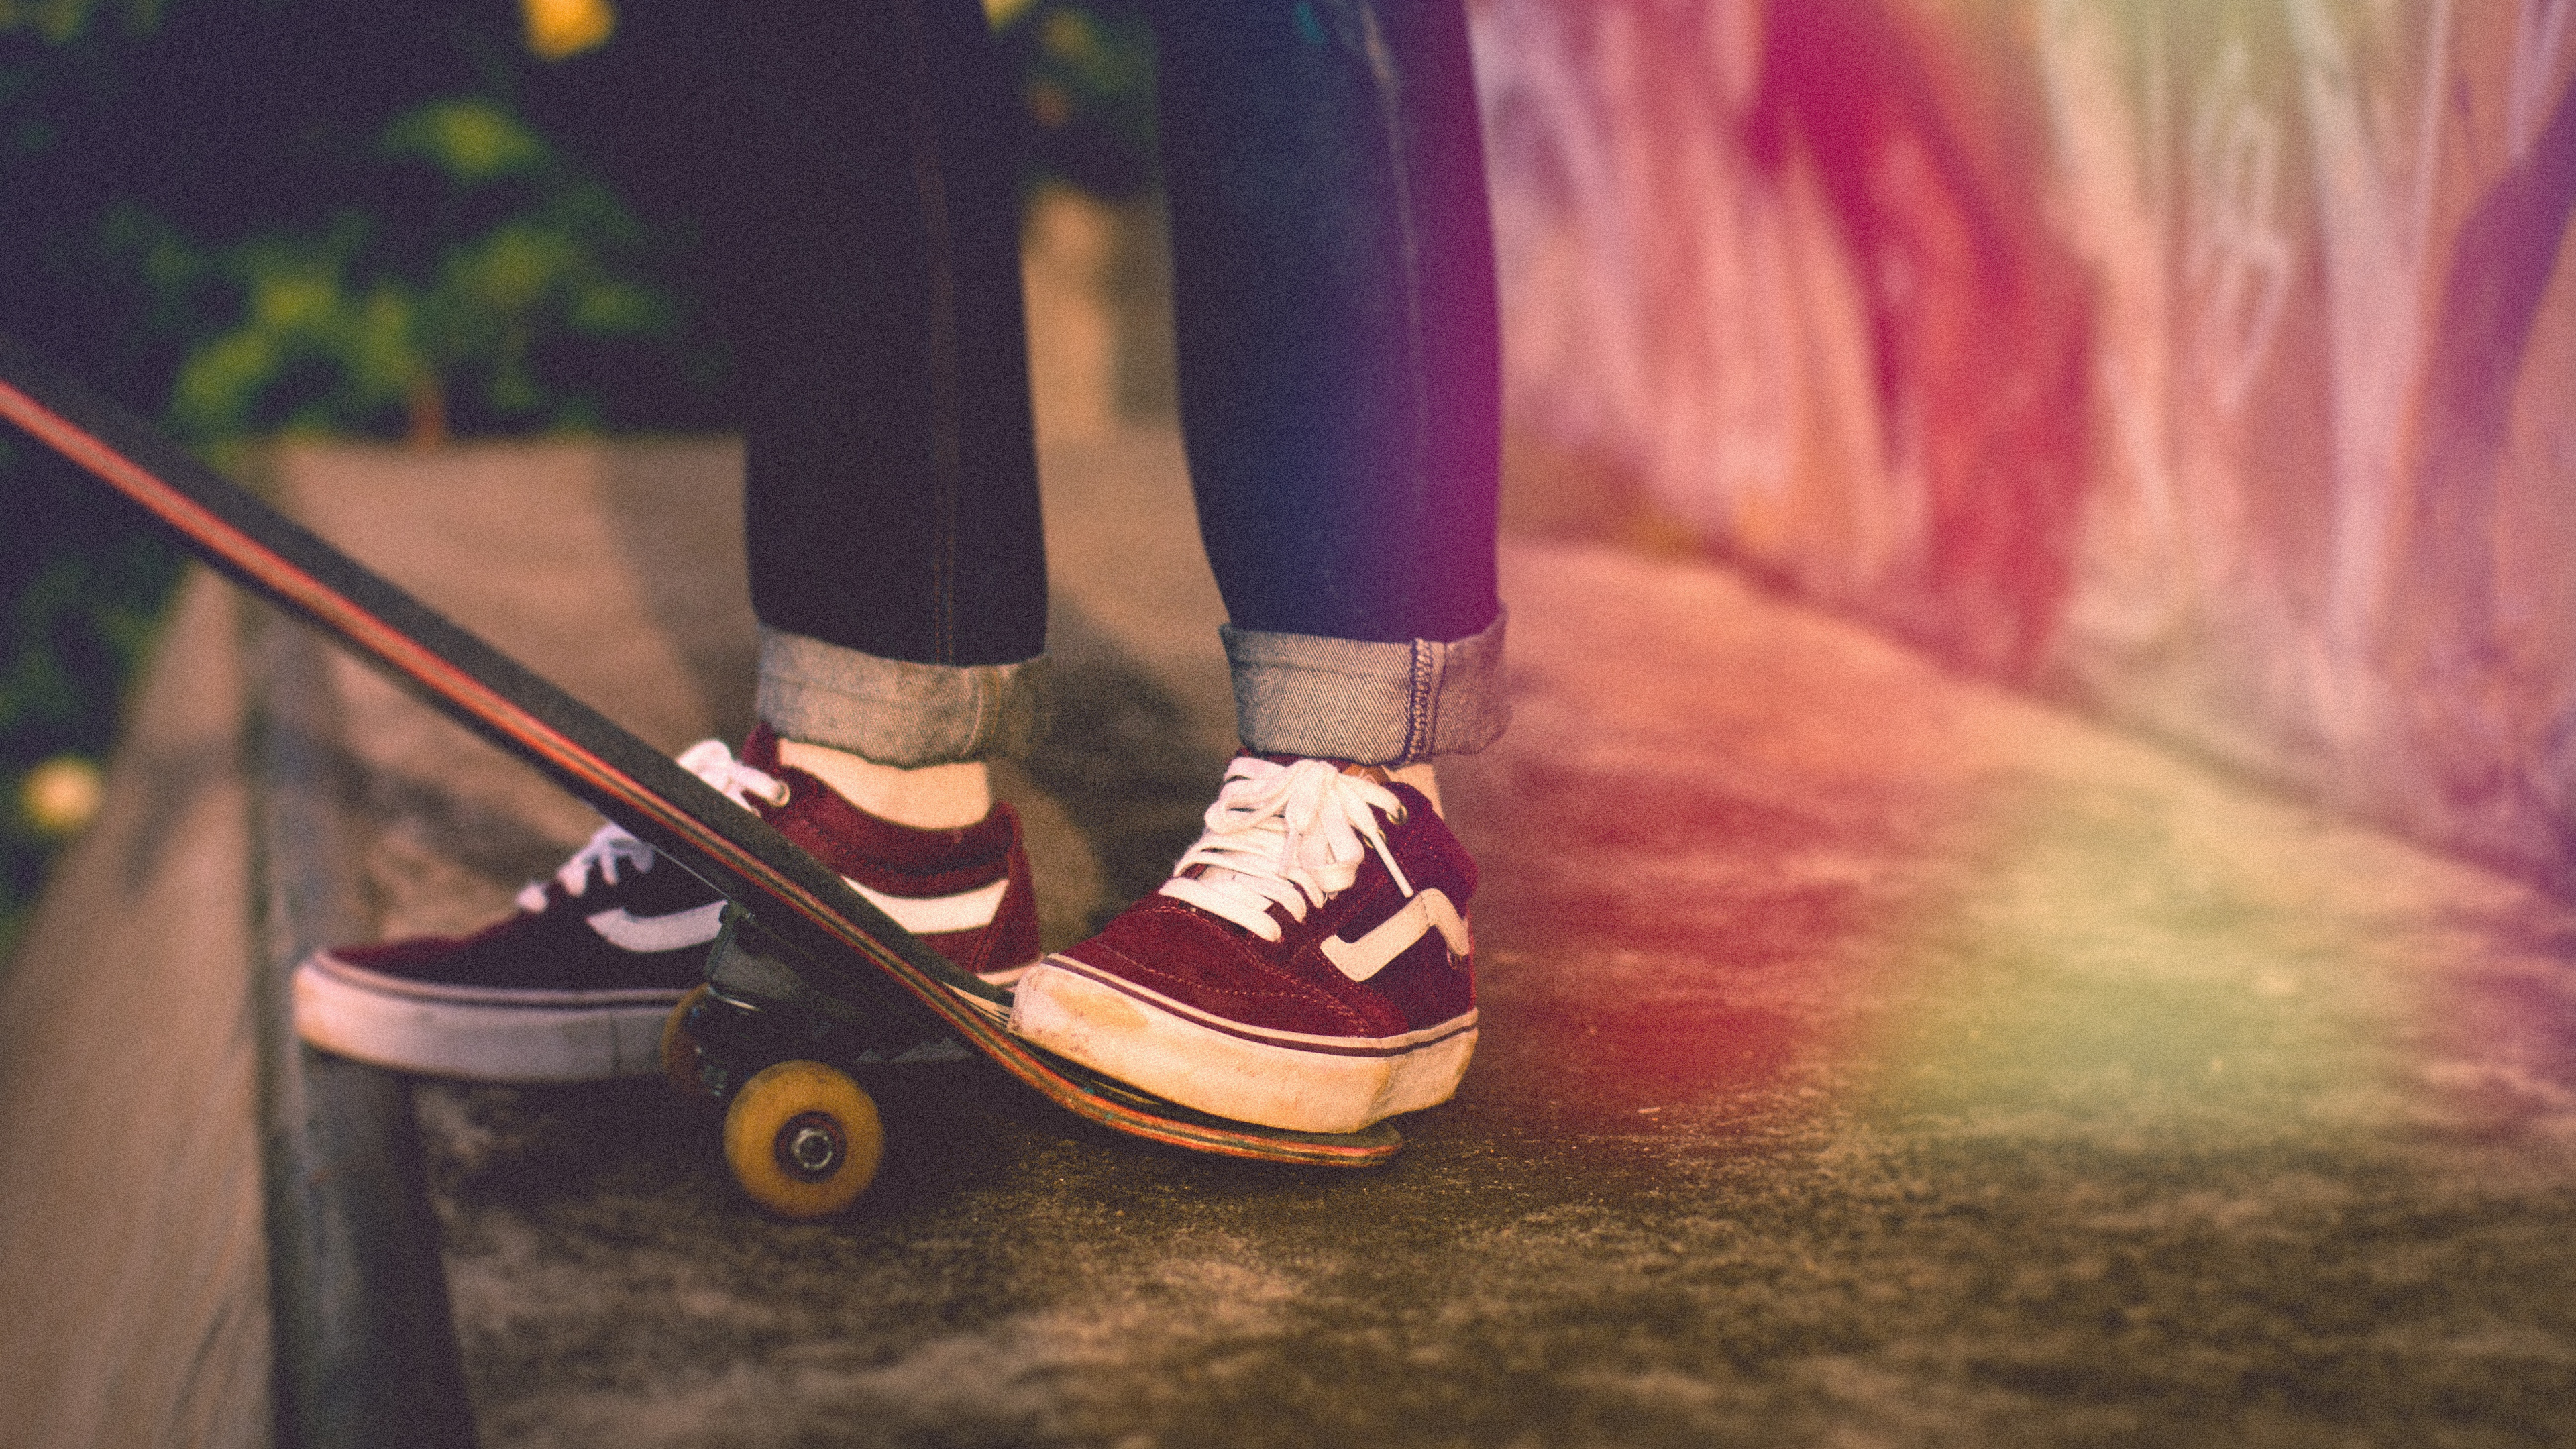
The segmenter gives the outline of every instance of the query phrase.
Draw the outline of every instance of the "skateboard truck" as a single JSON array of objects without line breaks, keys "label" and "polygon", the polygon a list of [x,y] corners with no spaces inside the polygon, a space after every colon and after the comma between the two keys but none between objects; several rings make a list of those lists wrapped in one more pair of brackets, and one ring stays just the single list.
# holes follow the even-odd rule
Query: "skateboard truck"
[{"label": "skateboard truck", "polygon": [[882,1128],[871,1099],[842,1066],[969,1058],[970,1054],[907,998],[865,977],[838,976],[873,999],[856,1003],[815,987],[827,970],[812,954],[768,931],[740,904],[727,904],[704,981],[675,1007],[662,1036],[664,1074],[683,1094],[725,1104],[727,1160],[744,1192],[775,1212],[798,1218],[825,1216],[847,1205],[870,1185],[881,1150]]}]

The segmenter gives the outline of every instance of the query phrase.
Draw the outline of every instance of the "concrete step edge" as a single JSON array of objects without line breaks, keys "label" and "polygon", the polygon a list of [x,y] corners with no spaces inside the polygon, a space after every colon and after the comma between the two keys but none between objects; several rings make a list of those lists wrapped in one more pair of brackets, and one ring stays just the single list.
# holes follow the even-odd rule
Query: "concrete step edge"
[{"label": "concrete step edge", "polygon": [[306,1048],[293,1034],[291,980],[295,965],[320,946],[373,934],[358,880],[359,825],[351,816],[348,762],[325,642],[263,605],[243,600],[241,639],[250,687],[244,744],[254,797],[252,898],[263,961],[252,996],[259,1029],[261,1132],[272,1310],[276,1441],[304,1449],[450,1449],[474,1444],[473,1427],[408,1082],[400,1075]]}]

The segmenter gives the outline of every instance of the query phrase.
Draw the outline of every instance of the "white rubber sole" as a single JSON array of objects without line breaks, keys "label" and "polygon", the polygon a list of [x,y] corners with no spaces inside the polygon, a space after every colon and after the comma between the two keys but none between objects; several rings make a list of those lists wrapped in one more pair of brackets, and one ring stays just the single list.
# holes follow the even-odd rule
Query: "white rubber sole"
[{"label": "white rubber sole", "polygon": [[1061,956],[1050,956],[1033,967],[1017,986],[1009,1028],[1022,1038],[1141,1090],[1220,1117],[1291,1130],[1325,1133],[1356,1132],[1385,1117],[1433,1106],[1451,1098],[1471,1059],[1477,1035],[1475,1012],[1401,1037],[1364,1040],[1269,1031],[1228,1022]]},{"label": "white rubber sole", "polygon": [[297,1034],[316,1047],[365,1062],[407,1072],[476,1081],[525,1084],[591,1081],[659,1073],[661,1034],[681,991],[643,990],[608,993],[505,992],[427,985],[356,968],[323,952],[300,964],[291,981]]}]

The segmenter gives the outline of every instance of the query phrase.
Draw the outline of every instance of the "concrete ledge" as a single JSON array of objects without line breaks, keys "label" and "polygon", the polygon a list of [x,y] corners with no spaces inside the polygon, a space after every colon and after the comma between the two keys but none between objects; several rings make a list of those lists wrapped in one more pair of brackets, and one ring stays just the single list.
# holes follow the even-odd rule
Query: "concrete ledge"
[{"label": "concrete ledge", "polygon": [[248,685],[235,644],[238,600],[203,574],[188,581],[113,768],[100,818],[65,857],[0,985],[0,1017],[13,1025],[0,1059],[0,1299],[0,1397],[12,1442],[30,1446],[264,1443],[271,1437],[270,1327],[257,1117],[262,1029],[252,990],[254,951],[249,892],[252,805],[240,728]]},{"label": "concrete ledge", "polygon": [[263,958],[276,968],[256,975],[255,1004],[263,1028],[261,1118],[279,1439],[295,1445],[402,1446],[439,1449],[472,1444],[473,1434],[407,1081],[395,1074],[306,1048],[293,1035],[287,975],[312,949],[373,934],[356,886],[353,832],[344,824],[347,765],[323,642],[262,608],[244,606],[252,616],[249,654],[257,667],[247,736],[257,804],[253,882],[262,911]]}]

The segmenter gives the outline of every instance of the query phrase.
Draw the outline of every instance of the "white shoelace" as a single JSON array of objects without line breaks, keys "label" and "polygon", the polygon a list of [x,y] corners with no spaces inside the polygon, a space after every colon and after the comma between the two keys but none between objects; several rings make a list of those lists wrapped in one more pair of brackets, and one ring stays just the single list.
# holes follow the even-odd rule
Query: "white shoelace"
[{"label": "white shoelace", "polygon": [[[1204,834],[1177,861],[1174,875],[1159,891],[1242,926],[1267,942],[1280,940],[1283,930],[1267,908],[1275,903],[1301,922],[1309,910],[1352,886],[1372,848],[1408,898],[1414,891],[1389,850],[1376,811],[1399,823],[1407,813],[1398,797],[1383,785],[1352,775],[1325,761],[1303,758],[1285,766],[1249,755],[1233,760],[1215,803],[1206,811]],[[1181,874],[1195,865],[1208,867],[1195,879]]]},{"label": "white shoelace", "polygon": [[[638,874],[652,870],[658,858],[654,848],[613,822],[602,825],[584,846],[560,867],[554,878],[568,897],[584,895],[594,868],[605,885],[617,884],[621,867],[631,865]],[[676,758],[678,763],[739,805],[750,810],[753,796],[773,805],[784,803],[786,783],[735,758],[723,740],[709,739],[698,742]],[[522,910],[536,912],[546,908],[544,881],[533,881],[524,886],[515,901]]]}]

